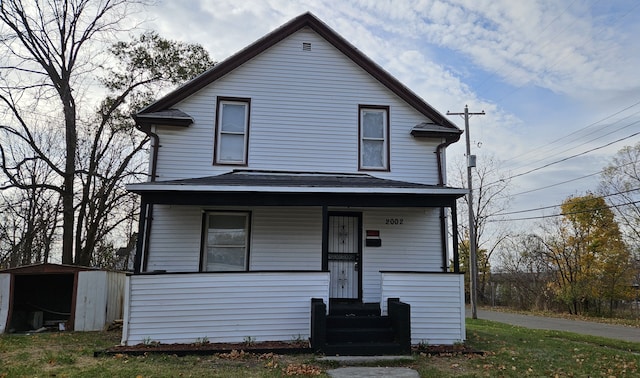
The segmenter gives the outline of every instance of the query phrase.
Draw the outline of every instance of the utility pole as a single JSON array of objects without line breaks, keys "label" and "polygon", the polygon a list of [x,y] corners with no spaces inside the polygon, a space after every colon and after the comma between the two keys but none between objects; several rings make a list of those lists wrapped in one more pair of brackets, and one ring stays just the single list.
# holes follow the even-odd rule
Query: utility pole
[{"label": "utility pole", "polygon": [[470,113],[466,104],[463,113],[455,113],[447,112],[447,115],[459,115],[464,116],[465,124],[466,145],[467,167],[468,201],[469,227],[469,252],[470,290],[470,299],[472,310],[472,318],[477,320],[477,252],[473,206],[472,168],[476,166],[476,155],[471,155],[470,148],[469,121],[470,116],[475,115],[485,115],[484,111],[477,113]]}]

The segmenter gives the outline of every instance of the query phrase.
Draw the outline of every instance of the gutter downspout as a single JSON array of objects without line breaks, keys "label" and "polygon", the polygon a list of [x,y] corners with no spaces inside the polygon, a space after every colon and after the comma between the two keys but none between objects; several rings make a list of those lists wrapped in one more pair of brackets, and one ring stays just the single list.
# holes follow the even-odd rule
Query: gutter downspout
[{"label": "gutter downspout", "polygon": [[[135,259],[134,269],[134,273],[140,273],[147,270],[147,258],[149,251],[149,240],[153,218],[153,204],[146,201],[143,196],[141,203],[139,226],[138,234],[142,239],[138,240]],[[156,181],[157,173],[157,168],[158,150],[160,146],[159,141],[159,136],[155,133],[151,131],[151,126],[147,124],[140,124],[136,118],[135,127],[147,135],[152,141],[152,150],[150,173],[150,182]]]}]

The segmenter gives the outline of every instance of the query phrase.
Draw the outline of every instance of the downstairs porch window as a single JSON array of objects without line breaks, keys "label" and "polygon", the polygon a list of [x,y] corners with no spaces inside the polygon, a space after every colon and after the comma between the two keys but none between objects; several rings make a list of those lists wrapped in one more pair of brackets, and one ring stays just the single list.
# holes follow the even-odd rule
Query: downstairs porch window
[{"label": "downstairs porch window", "polygon": [[246,271],[248,267],[248,250],[249,222],[250,214],[237,212],[206,212],[203,262],[202,266],[205,271]]}]

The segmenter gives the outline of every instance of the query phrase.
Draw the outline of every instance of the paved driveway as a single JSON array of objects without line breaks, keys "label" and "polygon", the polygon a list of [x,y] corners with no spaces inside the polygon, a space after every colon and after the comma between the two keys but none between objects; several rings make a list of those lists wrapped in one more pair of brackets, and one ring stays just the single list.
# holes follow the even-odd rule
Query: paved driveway
[{"label": "paved driveway", "polygon": [[[536,316],[524,315],[494,311],[483,309],[478,309],[477,314],[479,319],[485,319],[518,326],[535,329],[566,331],[582,334],[604,337],[640,343],[640,329],[631,327],[605,324],[593,322]],[[467,317],[471,317],[470,308],[467,308]]]}]

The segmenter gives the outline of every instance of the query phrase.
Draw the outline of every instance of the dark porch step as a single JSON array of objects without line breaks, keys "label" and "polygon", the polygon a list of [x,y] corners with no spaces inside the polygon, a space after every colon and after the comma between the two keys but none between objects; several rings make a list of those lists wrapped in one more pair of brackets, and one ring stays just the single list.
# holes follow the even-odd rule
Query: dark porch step
[{"label": "dark porch step", "polygon": [[404,347],[397,343],[332,343],[327,345],[321,350],[325,355],[358,356],[390,355],[411,354],[410,347]]},{"label": "dark porch step", "polygon": [[349,302],[345,302],[331,301],[329,308],[329,316],[380,316],[381,314],[380,303],[367,303]]},{"label": "dark porch step", "polygon": [[328,328],[327,330],[326,339],[328,343],[390,343],[394,341],[395,336],[392,328]]},{"label": "dark porch step", "polygon": [[389,317],[385,316],[337,316],[331,315],[326,318],[327,329],[336,328],[387,328],[391,327],[391,321]]}]

